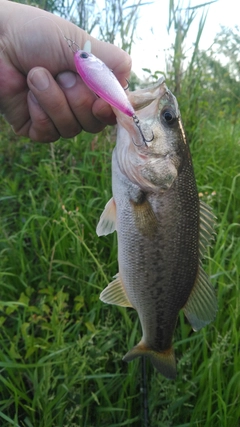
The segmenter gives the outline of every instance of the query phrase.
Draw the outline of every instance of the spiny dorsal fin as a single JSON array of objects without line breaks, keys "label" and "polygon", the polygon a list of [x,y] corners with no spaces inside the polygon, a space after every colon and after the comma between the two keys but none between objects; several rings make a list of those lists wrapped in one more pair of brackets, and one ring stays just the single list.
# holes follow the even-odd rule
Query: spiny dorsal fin
[{"label": "spiny dorsal fin", "polygon": [[108,286],[101,292],[100,296],[100,300],[106,303],[111,304],[117,305],[125,307],[132,307],[132,305],[128,298],[123,284],[118,273],[114,278],[115,280],[108,284]]},{"label": "spiny dorsal fin", "polygon": [[116,206],[115,202],[113,198],[111,198],[106,205],[104,210],[100,218],[99,222],[97,226],[96,232],[98,236],[108,235],[116,230]]},{"label": "spiny dorsal fin", "polygon": [[200,201],[200,233],[199,244],[200,258],[203,258],[207,247],[211,244],[211,240],[213,240],[214,236],[214,230],[215,220],[216,218],[213,213],[211,208],[206,204],[204,202]]},{"label": "spiny dorsal fin", "polygon": [[204,271],[200,264],[198,275],[195,283],[187,302],[183,308],[183,310],[191,325],[193,330],[197,331],[212,321],[215,317],[217,310],[217,301],[214,289],[213,288],[206,273]]}]

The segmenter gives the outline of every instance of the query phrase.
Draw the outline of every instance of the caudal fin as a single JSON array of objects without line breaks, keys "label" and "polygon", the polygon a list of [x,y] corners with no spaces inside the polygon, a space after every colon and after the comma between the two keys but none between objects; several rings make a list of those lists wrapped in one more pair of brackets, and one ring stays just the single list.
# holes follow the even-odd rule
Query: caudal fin
[{"label": "caudal fin", "polygon": [[149,358],[156,369],[164,376],[169,379],[176,379],[176,362],[174,352],[172,347],[169,349],[162,352],[158,352],[150,349],[141,342],[137,346],[133,347],[123,358],[124,361],[129,362],[136,358],[141,356],[145,356]]}]

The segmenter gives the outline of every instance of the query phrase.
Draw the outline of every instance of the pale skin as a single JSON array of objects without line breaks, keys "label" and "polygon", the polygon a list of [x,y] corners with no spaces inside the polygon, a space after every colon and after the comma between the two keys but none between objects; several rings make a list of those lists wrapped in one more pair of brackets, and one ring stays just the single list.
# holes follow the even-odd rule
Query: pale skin
[{"label": "pale skin", "polygon": [[110,106],[105,102],[94,95],[85,85],[76,71],[72,52],[63,35],[76,42],[82,49],[87,39],[91,41],[92,53],[102,60],[114,73],[124,87],[131,69],[131,60],[128,54],[115,46],[95,39],[73,24],[57,16],[33,7],[19,4],[6,0],[0,0],[0,111],[17,135],[29,137],[32,141],[47,142],[54,142],[61,136],[67,138],[74,137],[83,130],[94,133],[101,131],[106,125],[115,123],[115,117]]}]

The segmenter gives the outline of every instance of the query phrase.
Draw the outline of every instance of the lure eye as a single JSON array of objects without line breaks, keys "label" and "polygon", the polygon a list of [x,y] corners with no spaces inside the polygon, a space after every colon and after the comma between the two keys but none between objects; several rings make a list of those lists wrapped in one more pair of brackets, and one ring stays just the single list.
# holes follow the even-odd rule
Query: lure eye
[{"label": "lure eye", "polygon": [[176,118],[176,116],[172,109],[168,108],[164,108],[166,109],[162,110],[161,115],[162,118],[165,123],[171,125],[175,122]]},{"label": "lure eye", "polygon": [[87,52],[83,52],[79,55],[80,57],[81,58],[87,59],[89,56],[89,54]]}]

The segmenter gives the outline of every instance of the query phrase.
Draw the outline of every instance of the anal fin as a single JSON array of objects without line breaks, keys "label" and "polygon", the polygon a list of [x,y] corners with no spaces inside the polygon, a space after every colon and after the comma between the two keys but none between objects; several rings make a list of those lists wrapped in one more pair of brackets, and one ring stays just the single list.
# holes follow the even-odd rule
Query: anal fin
[{"label": "anal fin", "polygon": [[108,284],[108,286],[101,292],[100,296],[100,300],[106,303],[111,304],[117,305],[125,307],[132,307],[132,305],[127,295],[123,284],[118,273],[112,282]]}]

